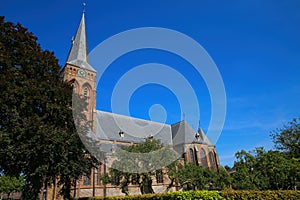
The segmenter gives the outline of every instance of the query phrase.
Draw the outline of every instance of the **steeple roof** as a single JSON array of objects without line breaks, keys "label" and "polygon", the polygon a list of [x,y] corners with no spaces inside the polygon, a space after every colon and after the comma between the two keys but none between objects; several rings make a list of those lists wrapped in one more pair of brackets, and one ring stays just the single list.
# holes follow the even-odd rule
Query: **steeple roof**
[{"label": "steeple roof", "polygon": [[212,142],[211,142],[202,129],[203,128],[199,128],[197,134],[197,136],[200,138],[196,138],[195,137],[194,142],[199,143],[201,143],[213,146]]},{"label": "steeple roof", "polygon": [[95,72],[97,71],[89,64],[88,55],[88,49],[86,36],[85,19],[85,13],[83,12],[81,20],[76,34],[75,39],[72,40],[72,46],[69,53],[67,61],[68,64],[74,65],[79,67],[85,69]]}]

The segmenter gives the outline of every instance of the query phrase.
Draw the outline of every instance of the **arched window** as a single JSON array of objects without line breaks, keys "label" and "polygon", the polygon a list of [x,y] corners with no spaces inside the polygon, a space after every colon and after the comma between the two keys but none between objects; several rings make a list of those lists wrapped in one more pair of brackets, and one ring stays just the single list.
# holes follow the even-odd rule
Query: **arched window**
[{"label": "arched window", "polygon": [[88,97],[88,87],[84,87],[83,93],[84,97]]},{"label": "arched window", "polygon": [[83,180],[83,185],[86,186],[90,185],[91,184],[91,180],[90,175],[89,173],[84,173]]},{"label": "arched window", "polygon": [[73,87],[73,91],[78,94],[78,90],[79,86],[78,88],[78,82],[74,79],[70,80],[68,83]]},{"label": "arched window", "polygon": [[190,161],[193,162],[195,161],[194,157],[194,153],[192,148],[190,148]]},{"label": "arched window", "polygon": [[163,183],[163,174],[161,169],[159,170],[157,170],[156,173],[156,179],[157,183]]},{"label": "arched window", "polygon": [[211,150],[209,153],[210,166],[213,167],[215,166],[215,163],[214,154]]},{"label": "arched window", "polygon": [[102,171],[101,169],[102,165],[100,162],[100,166],[99,164],[98,169],[95,170],[95,175],[96,185],[101,185],[101,179],[102,173],[101,175]]},{"label": "arched window", "polygon": [[201,148],[200,153],[201,164],[203,168],[207,168],[207,161],[206,154],[203,148],[202,150]]},{"label": "arched window", "polygon": [[194,147],[195,155],[195,159],[196,165],[199,165],[198,158],[198,150],[197,146]]},{"label": "arched window", "polygon": [[84,97],[91,97],[92,92],[92,88],[89,83],[86,83],[82,85],[82,93]]}]

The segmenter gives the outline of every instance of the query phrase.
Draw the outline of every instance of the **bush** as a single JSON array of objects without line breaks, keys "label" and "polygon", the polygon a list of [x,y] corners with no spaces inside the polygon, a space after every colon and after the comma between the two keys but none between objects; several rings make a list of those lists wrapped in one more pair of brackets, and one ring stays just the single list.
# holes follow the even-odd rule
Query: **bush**
[{"label": "bush", "polygon": [[110,200],[139,200],[137,199],[146,200],[195,200],[193,199],[200,200],[296,200],[300,199],[300,191],[279,190],[273,191],[267,191],[245,190],[229,190],[218,192],[220,191],[212,191],[201,190],[197,191],[175,192],[156,194],[137,195],[127,196],[103,197],[93,197],[77,198],[73,200],[105,200],[103,199]]},{"label": "bush", "polygon": [[224,199],[231,200],[296,200],[300,199],[300,191],[282,190],[278,190],[268,191],[270,190],[265,191],[247,190],[229,190],[227,191],[223,191],[222,190],[221,195]]},{"label": "bush", "polygon": [[[176,199],[183,200],[195,200],[193,199],[200,200],[222,200],[224,199],[220,196],[220,192],[216,191],[208,191],[202,190],[204,191],[197,191],[177,192],[164,193],[156,194],[136,195],[128,196],[124,196],[106,197],[105,199],[110,200],[139,200],[137,199],[146,200],[178,200]],[[104,197],[89,197],[84,198],[77,198],[74,200],[104,200],[104,198]]]}]

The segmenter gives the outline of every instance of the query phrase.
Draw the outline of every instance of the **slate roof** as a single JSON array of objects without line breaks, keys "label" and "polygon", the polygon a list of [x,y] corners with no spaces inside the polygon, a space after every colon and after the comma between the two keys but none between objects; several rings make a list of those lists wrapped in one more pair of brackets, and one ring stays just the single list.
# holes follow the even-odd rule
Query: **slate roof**
[{"label": "slate roof", "polygon": [[181,143],[184,144],[192,143],[192,140],[193,142],[195,136],[195,132],[192,128],[185,120],[181,121],[172,125],[171,124],[172,132],[172,136],[174,145],[181,144]]},{"label": "slate roof", "polygon": [[206,144],[212,146],[214,145],[212,143],[202,129],[200,128],[197,133],[197,134],[199,137],[197,138],[195,137],[193,142],[197,143]]},{"label": "slate roof", "polygon": [[[204,133],[201,128],[198,132],[199,137],[197,138],[195,137],[196,133],[190,125],[184,120],[179,122],[172,125],[164,124],[147,120],[140,119],[131,117],[108,112],[97,110],[97,125],[96,138],[102,140],[106,140],[122,142],[137,143],[144,142],[146,137],[152,136],[156,139],[161,141],[165,146],[173,146],[174,150],[181,154],[185,152],[185,146],[192,143],[199,143],[208,145],[212,145],[212,144]],[[120,132],[123,132],[123,137],[121,137]],[[112,145],[117,147],[118,145]]]},{"label": "slate roof", "polygon": [[67,61],[68,64],[74,65],[79,67],[85,69],[95,72],[97,71],[89,64],[88,55],[88,49],[86,36],[85,19],[84,13],[83,12],[82,16],[75,38],[72,42],[72,46],[69,53]]},{"label": "slate roof", "polygon": [[[113,140],[127,142],[139,143],[145,140],[145,138],[152,136],[156,139],[160,140],[164,145],[172,145],[172,141],[171,126],[169,125],[151,121],[130,117],[113,113],[106,112],[102,111],[97,111],[97,125],[96,138],[104,140]],[[119,135],[120,131],[124,133],[124,138]]]},{"label": "slate roof", "polygon": [[180,155],[182,155],[185,151],[186,153],[186,144],[190,144],[194,141],[195,137],[195,132],[192,128],[185,120],[181,121],[172,125],[171,124],[173,143],[173,147],[176,152]]}]

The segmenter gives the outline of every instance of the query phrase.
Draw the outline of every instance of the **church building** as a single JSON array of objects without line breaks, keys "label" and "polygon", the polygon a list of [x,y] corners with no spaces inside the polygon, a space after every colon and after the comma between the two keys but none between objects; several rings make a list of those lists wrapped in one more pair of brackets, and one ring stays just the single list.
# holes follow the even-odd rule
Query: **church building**
[{"label": "church building", "polygon": [[[65,66],[62,70],[62,74],[64,81],[72,83],[74,87],[75,92],[88,98],[87,120],[92,122],[92,129],[98,140],[101,143],[110,145],[112,151],[122,145],[129,145],[136,144],[143,141],[142,137],[133,137],[139,133],[129,125],[133,122],[139,124],[146,125],[151,128],[146,129],[145,136],[151,136],[168,145],[172,145],[176,152],[182,152],[181,158],[183,162],[193,162],[197,165],[215,170],[219,167],[219,161],[215,146],[209,140],[200,127],[197,132],[184,120],[170,125],[132,117],[96,110],[96,81],[97,71],[89,64],[85,21],[85,15],[84,11],[75,37],[72,42],[72,46],[69,53]],[[90,173],[83,175],[81,180],[78,181],[71,192],[74,197],[101,196],[109,196],[124,195],[121,191],[120,187],[113,184],[104,185],[100,179],[101,175],[105,174],[109,172],[109,167],[102,163],[97,169],[93,169]],[[170,181],[162,168],[161,173],[153,177],[153,188],[155,193],[164,192],[169,184]],[[133,179],[129,186],[129,190],[130,194],[140,194],[139,186]],[[158,126],[161,127],[158,132],[152,133]],[[125,130],[120,130],[121,123]],[[53,196],[49,191],[48,197]],[[170,190],[175,191],[175,187]],[[188,143],[185,141],[191,141]]]}]

